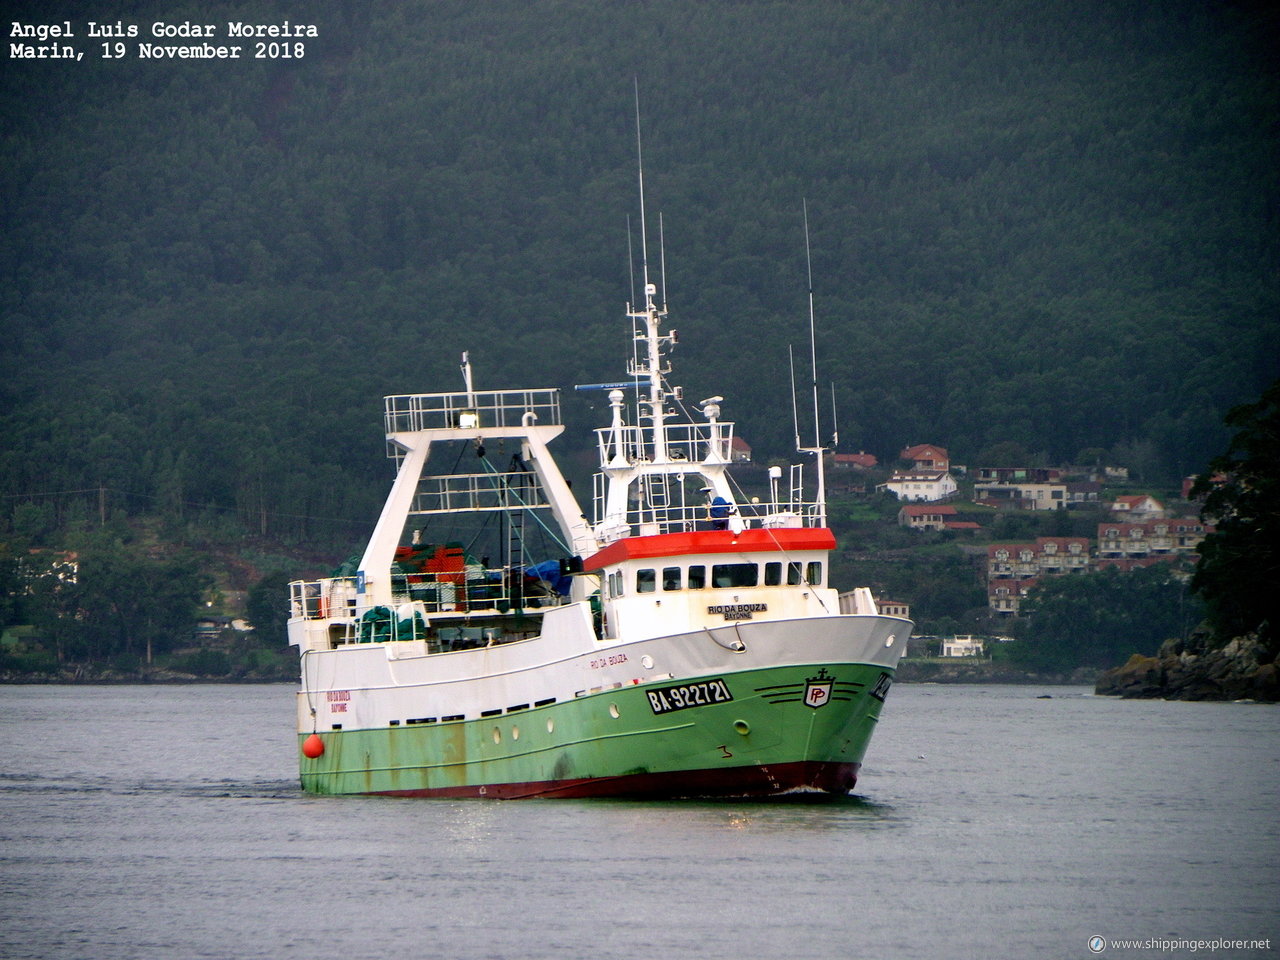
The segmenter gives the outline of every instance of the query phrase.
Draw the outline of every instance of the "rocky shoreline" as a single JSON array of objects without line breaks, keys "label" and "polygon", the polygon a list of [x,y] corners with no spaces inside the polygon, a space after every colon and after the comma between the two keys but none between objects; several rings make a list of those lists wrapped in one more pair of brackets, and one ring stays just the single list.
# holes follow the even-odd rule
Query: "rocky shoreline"
[{"label": "rocky shoreline", "polygon": [[1157,698],[1173,700],[1252,700],[1268,702],[1280,702],[1280,672],[1275,661],[1255,634],[1233,639],[1221,648],[1211,648],[1204,637],[1166,641],[1155,657],[1148,657],[1136,654],[1124,665],[1104,672],[1097,680],[1095,693],[1126,698]]}]

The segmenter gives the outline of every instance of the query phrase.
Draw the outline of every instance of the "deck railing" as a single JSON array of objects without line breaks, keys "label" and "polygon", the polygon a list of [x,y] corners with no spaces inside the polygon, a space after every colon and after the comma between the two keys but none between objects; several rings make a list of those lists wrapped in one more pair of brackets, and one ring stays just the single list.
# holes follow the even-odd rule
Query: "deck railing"
[{"label": "deck railing", "polygon": [[[525,575],[522,570],[476,569],[443,573],[392,573],[392,606],[399,607],[406,604],[424,616],[489,612],[506,613],[512,610],[536,610],[560,605],[569,601],[548,588],[545,582]],[[345,621],[359,621],[374,607],[360,591],[357,577],[340,577],[290,583],[290,619]]]},{"label": "deck railing", "polygon": [[630,500],[625,519],[625,528],[606,529],[604,525],[608,478],[602,474],[596,474],[593,499],[595,524],[606,543],[629,535],[680,532],[730,527],[745,529],[819,526],[823,512],[818,501],[796,498],[771,500],[751,499],[735,506],[727,516],[714,515],[704,494],[691,492],[677,478],[649,477],[650,483],[637,483],[639,498]]},{"label": "deck railing", "polygon": [[424,430],[492,428],[516,428],[527,422],[530,414],[540,426],[559,426],[561,422],[559,391],[555,389],[531,389],[527,390],[400,395],[384,397],[384,420],[387,435]]},{"label": "deck railing", "polygon": [[[664,430],[667,459],[674,462],[730,462],[734,425],[731,421],[704,424],[685,423],[668,425]],[[658,459],[650,427],[624,426],[617,429],[610,427],[596,429],[600,462],[604,467],[617,461],[618,432],[621,433],[623,459],[628,463],[653,462]]]}]

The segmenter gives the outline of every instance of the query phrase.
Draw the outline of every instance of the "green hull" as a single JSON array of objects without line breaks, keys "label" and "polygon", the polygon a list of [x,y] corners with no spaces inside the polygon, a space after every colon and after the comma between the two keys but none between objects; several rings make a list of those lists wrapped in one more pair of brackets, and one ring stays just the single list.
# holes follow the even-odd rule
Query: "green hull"
[{"label": "green hull", "polygon": [[779,667],[613,689],[565,702],[480,719],[319,733],[325,749],[318,758],[301,758],[302,788],[312,793],[515,798],[535,796],[767,796],[802,790],[842,793],[852,789],[894,670],[867,663]]}]

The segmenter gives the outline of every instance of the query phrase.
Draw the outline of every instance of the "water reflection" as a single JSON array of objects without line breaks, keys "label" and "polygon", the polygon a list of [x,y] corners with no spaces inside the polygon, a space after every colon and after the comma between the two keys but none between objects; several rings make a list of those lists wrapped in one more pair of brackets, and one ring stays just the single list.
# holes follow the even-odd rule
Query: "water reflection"
[{"label": "water reflection", "polygon": [[906,823],[905,813],[894,805],[860,795],[835,796],[810,794],[764,800],[702,799],[656,801],[630,800],[545,801],[591,809],[593,816],[609,816],[627,829],[665,835],[725,831],[740,833],[772,834],[793,831],[809,834],[813,832],[891,828]]}]

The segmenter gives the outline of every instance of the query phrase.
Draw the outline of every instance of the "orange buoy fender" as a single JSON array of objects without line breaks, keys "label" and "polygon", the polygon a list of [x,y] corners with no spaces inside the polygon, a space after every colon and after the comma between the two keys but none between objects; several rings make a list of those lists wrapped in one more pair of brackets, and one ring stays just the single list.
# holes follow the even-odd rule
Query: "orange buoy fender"
[{"label": "orange buoy fender", "polygon": [[304,742],[302,746],[302,751],[305,756],[310,759],[315,759],[323,755],[325,748],[323,740],[316,733],[312,733]]}]

